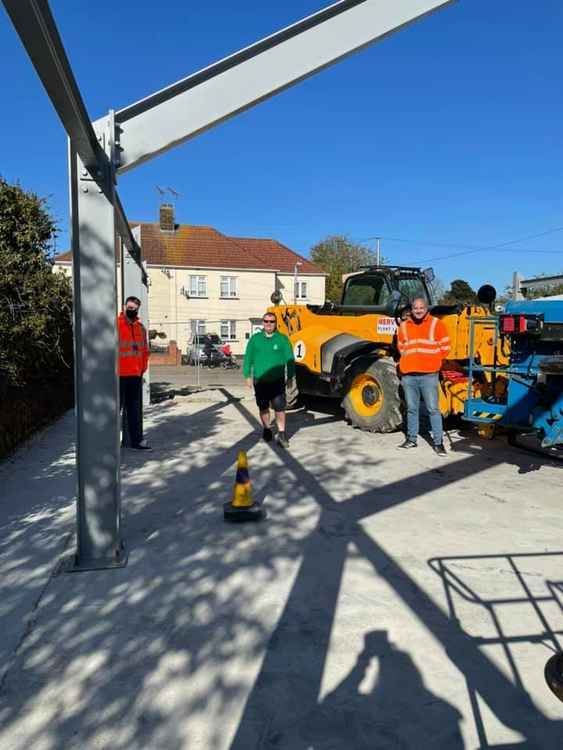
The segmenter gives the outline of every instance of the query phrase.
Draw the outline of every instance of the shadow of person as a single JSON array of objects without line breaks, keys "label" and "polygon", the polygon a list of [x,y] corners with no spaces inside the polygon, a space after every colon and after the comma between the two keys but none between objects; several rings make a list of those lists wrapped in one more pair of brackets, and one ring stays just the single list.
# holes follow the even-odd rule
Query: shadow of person
[{"label": "shadow of person", "polygon": [[[312,710],[304,715],[286,732],[277,733],[264,747],[286,750],[383,750],[387,748],[463,750],[464,746],[459,726],[462,715],[455,707],[433,693],[425,686],[421,675],[409,654],[395,647],[389,640],[385,630],[376,630],[365,634],[364,647],[350,673]],[[361,692],[361,687],[375,658],[378,676],[373,687],[368,693]]]}]

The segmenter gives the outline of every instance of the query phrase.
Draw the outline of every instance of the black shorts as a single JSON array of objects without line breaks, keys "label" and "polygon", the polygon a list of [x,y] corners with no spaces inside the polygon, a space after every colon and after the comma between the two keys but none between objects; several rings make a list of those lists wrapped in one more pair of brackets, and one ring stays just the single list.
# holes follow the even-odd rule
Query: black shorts
[{"label": "black shorts", "polygon": [[277,380],[272,382],[256,381],[254,382],[256,402],[260,411],[268,409],[270,406],[277,412],[284,411],[286,407],[285,380]]}]

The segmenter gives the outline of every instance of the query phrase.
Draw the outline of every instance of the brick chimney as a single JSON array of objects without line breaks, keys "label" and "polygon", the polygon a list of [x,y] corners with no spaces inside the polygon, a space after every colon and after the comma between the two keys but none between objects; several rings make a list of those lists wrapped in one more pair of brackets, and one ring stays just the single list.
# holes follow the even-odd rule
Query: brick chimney
[{"label": "brick chimney", "polygon": [[175,232],[174,210],[174,206],[172,204],[164,203],[160,205],[160,230],[164,232]]}]

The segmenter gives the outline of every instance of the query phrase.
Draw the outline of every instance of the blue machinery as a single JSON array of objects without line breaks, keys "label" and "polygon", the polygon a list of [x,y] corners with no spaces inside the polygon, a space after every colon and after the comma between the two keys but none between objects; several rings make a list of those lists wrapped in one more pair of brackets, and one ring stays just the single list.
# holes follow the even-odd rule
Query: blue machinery
[{"label": "blue machinery", "polygon": [[[537,300],[508,303],[504,313],[497,317],[478,318],[470,320],[470,342],[468,380],[468,396],[465,404],[464,419],[478,423],[503,426],[515,434],[531,433],[539,440],[543,449],[563,449],[563,300]],[[509,352],[509,365],[482,366],[475,358],[474,351],[475,329],[476,325],[488,325],[494,329],[495,351],[498,343]],[[491,396],[474,398],[474,378],[478,381],[487,377],[486,373],[491,374]]]}]

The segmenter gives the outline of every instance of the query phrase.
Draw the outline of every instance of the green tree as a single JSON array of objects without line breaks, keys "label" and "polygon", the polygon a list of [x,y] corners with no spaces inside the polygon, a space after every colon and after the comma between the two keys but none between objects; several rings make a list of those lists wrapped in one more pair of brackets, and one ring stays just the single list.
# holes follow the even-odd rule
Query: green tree
[{"label": "green tree", "polygon": [[56,226],[46,207],[45,200],[0,178],[0,386],[20,386],[45,378],[53,377],[65,370],[68,374],[72,365],[72,294],[69,282],[62,274],[53,272],[49,249],[56,232]]},{"label": "green tree", "polygon": [[429,283],[429,289],[431,293],[433,304],[439,304],[444,296],[446,291],[445,287],[442,281],[437,277],[435,277],[432,282]]},{"label": "green tree", "polygon": [[441,304],[457,304],[459,303],[468,305],[475,304],[478,302],[476,293],[467,281],[460,279],[456,279],[450,283],[450,288],[442,297],[440,301]]},{"label": "green tree", "polygon": [[527,290],[525,298],[530,300],[535,299],[541,297],[549,297],[563,294],[563,284],[560,284],[556,286],[547,286],[535,288],[530,288]]},{"label": "green tree", "polygon": [[[328,274],[326,285],[326,298],[339,304],[341,297],[343,285],[342,276],[359,270],[363,266],[376,264],[376,253],[366,246],[352,242],[349,238],[343,235],[331,235],[313,246],[310,255],[312,261]],[[384,258],[380,262],[385,263]]]}]

